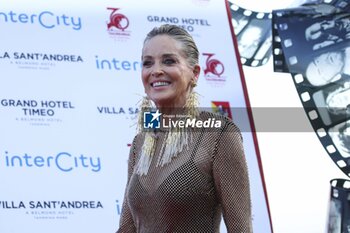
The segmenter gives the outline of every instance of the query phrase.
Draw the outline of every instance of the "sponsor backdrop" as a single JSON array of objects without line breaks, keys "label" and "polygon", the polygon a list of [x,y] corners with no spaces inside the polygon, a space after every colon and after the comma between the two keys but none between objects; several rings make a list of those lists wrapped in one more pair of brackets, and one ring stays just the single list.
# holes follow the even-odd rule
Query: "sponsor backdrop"
[{"label": "sponsor backdrop", "polygon": [[201,52],[200,63],[202,70],[197,91],[201,94],[201,105],[228,114],[242,128],[251,181],[254,232],[271,233],[269,216],[258,150],[254,135],[250,129],[249,114],[245,111],[235,115],[236,107],[245,107],[249,105],[244,89],[245,84],[237,61],[228,12],[224,0],[113,1],[105,0],[85,2],[81,1],[36,1],[34,5],[22,0],[15,0],[1,5],[0,10],[0,66],[1,70],[0,103],[0,130],[1,134],[0,153],[0,233],[35,232],[84,232],[88,233],[113,232],[117,229],[125,187],[129,147],[135,133],[135,124],[138,111],[138,103],[144,94],[140,77],[141,65],[140,58],[143,39],[149,30],[164,23],[178,24],[189,31],[196,41]]}]

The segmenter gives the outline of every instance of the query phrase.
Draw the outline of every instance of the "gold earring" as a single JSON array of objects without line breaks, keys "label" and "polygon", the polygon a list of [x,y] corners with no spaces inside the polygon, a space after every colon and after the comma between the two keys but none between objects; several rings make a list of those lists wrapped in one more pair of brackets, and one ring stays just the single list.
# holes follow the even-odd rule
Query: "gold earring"
[{"label": "gold earring", "polygon": [[197,85],[196,81],[192,80],[191,85],[193,88],[197,86]]},{"label": "gold earring", "polygon": [[150,111],[152,107],[152,103],[150,99],[146,96],[142,99],[142,101],[140,105],[140,110],[138,116],[137,132],[140,133],[142,131],[143,127],[143,112],[146,111]]},{"label": "gold earring", "polygon": [[198,94],[196,92],[192,91],[188,97],[187,102],[186,100],[185,108],[187,112],[191,117],[192,118],[196,118],[199,114],[198,106],[199,108]]}]

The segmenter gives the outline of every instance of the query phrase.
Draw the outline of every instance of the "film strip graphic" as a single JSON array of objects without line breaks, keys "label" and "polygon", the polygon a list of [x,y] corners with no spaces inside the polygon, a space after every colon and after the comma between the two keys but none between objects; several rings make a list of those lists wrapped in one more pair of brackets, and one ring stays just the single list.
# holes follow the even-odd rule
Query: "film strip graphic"
[{"label": "film strip graphic", "polygon": [[350,197],[349,199],[350,193],[350,181],[343,179],[332,179],[331,182],[331,195],[329,207],[329,213],[327,231],[331,233],[334,232],[350,232]]},{"label": "film strip graphic", "polygon": [[350,4],[348,0],[324,0],[320,2],[322,2],[322,3],[331,5],[332,6],[339,10],[344,11],[349,11],[350,9]]},{"label": "film strip graphic", "polygon": [[[310,25],[309,33],[310,33],[308,40],[315,40],[318,35],[329,27],[330,32],[332,29],[330,24],[325,23],[318,26],[317,23],[323,20],[331,22],[336,20],[332,18],[334,14],[338,15],[340,22],[342,17],[348,18],[346,14],[350,12],[350,4],[349,0],[324,0],[320,1],[317,1],[317,3],[311,2],[303,4],[301,7],[279,10],[273,11],[272,16],[272,30],[273,64],[275,72],[285,72],[290,73],[283,51],[287,49],[283,47],[281,41],[280,31],[288,30],[288,25],[291,21],[295,24],[299,23],[298,28],[303,22],[302,18],[313,18],[315,26]],[[324,41],[314,45],[315,48],[325,46],[333,44],[331,40],[329,41]],[[291,41],[284,41],[286,47],[290,47]],[[325,37],[325,35],[319,37],[320,40]],[[304,53],[309,53],[313,51],[303,51]],[[297,35],[303,36],[297,32]],[[337,39],[333,38],[333,42]],[[304,48],[308,48],[307,44]]]},{"label": "film strip graphic", "polygon": [[270,13],[256,12],[242,8],[235,4],[233,0],[229,0],[228,3],[229,3],[232,19],[232,23],[236,36],[238,45],[238,49],[240,53],[241,61],[242,65],[257,67],[266,64],[271,56],[272,37],[271,26],[271,22],[272,14]]},{"label": "film strip graphic", "polygon": [[[280,47],[274,48],[274,56],[283,58],[284,63],[277,63],[275,58],[274,65],[285,72],[290,72],[307,116],[320,141],[330,157],[335,163],[346,175],[350,177],[350,22],[349,1],[333,1],[332,4],[338,4],[344,8],[335,7],[328,4],[320,4],[299,8],[289,9],[284,12],[280,10],[273,13],[273,19],[274,29],[279,37],[278,43]],[[342,9],[347,9],[345,13]]]},{"label": "film strip graphic", "polygon": [[292,74],[294,82],[297,88],[298,93],[307,115],[315,132],[316,132],[319,139],[331,158],[335,163],[346,175],[350,177],[350,108],[349,103],[342,102],[350,97],[350,77],[344,77],[341,81],[318,88],[313,88],[308,85],[303,84],[307,82],[307,78],[301,74]]},{"label": "film strip graphic", "polygon": [[272,29],[272,44],[273,50],[272,54],[273,58],[273,67],[275,72],[284,72],[289,73],[289,71],[284,55],[281,42],[281,39],[278,32],[278,24],[274,22],[278,21],[275,18],[279,12],[277,14],[273,13],[272,20],[273,24]]}]

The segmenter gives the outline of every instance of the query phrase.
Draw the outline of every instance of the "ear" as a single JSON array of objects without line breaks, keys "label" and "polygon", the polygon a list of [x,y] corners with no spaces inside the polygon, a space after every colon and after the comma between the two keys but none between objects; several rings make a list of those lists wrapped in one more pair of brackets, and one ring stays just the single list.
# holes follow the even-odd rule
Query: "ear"
[{"label": "ear", "polygon": [[199,65],[198,64],[194,66],[193,69],[193,70],[195,81],[197,81],[199,77],[200,71],[201,69]]}]

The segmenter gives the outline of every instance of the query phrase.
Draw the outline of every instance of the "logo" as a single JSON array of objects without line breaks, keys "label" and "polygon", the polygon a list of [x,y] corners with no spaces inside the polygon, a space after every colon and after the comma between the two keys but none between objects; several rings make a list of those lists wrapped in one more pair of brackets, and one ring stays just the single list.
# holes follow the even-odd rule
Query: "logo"
[{"label": "logo", "polygon": [[218,113],[219,114],[227,117],[231,119],[232,119],[232,115],[229,102],[212,101],[212,109],[214,113]]},{"label": "logo", "polygon": [[180,129],[184,129],[189,128],[193,129],[210,128],[221,128],[222,122],[214,118],[209,118],[205,120],[195,118],[190,115],[186,114],[171,114],[171,115],[160,113],[158,109],[157,111],[148,112],[144,112],[144,118],[143,123],[144,129],[157,129],[162,128],[163,130]]},{"label": "logo", "polygon": [[207,53],[203,53],[204,56],[207,56],[206,63],[206,67],[204,70],[204,74],[206,75],[211,74],[216,76],[220,78],[220,77],[224,72],[224,66],[221,61],[211,58],[216,54]]},{"label": "logo", "polygon": [[54,67],[61,63],[75,63],[75,64],[84,62],[82,56],[74,54],[61,54],[53,53],[31,52],[21,52],[17,51],[13,52],[6,51],[4,52],[0,52],[0,60],[8,61],[12,65],[16,65],[19,69],[42,70],[49,70]]},{"label": "logo", "polygon": [[0,200],[0,210],[5,211],[14,211],[23,212],[28,217],[32,217],[37,220],[53,220],[55,219],[66,220],[75,215],[81,213],[81,211],[92,211],[97,210],[105,208],[104,207],[101,201],[95,200],[39,200]]},{"label": "logo", "polygon": [[118,13],[115,12],[119,10],[119,8],[107,8],[108,10],[112,10],[111,14],[110,15],[110,22],[107,24],[108,30],[111,30],[112,27],[114,27],[122,31],[123,31],[129,26],[129,22],[128,18],[125,15]]},{"label": "logo", "polygon": [[140,110],[136,107],[137,108],[131,107],[127,108],[111,106],[97,106],[97,109],[100,114],[109,114],[122,115],[122,114],[137,115],[139,111]]},{"label": "logo", "polygon": [[110,35],[116,39],[125,39],[129,37],[131,32],[126,30],[129,26],[130,23],[128,18],[123,14],[119,12],[120,8],[107,7],[107,10],[111,11],[110,15],[109,16],[109,20],[107,23],[107,30]]},{"label": "logo", "polygon": [[56,201],[28,201],[28,203],[21,201],[17,202],[13,201],[0,201],[0,208],[5,209],[19,209],[23,208],[24,209],[28,208],[31,209],[94,209],[103,208],[102,202],[98,201],[60,201],[54,200]]},{"label": "logo", "polygon": [[75,111],[75,106],[71,101],[53,100],[46,100],[24,99],[9,99],[5,98],[0,100],[0,108],[8,109],[10,115],[10,109],[17,109],[17,113],[13,112],[16,122],[23,122],[31,124],[29,125],[42,126],[49,126],[53,123],[62,123],[63,120],[60,113],[70,111]]},{"label": "logo", "polygon": [[144,112],[144,128],[147,129],[155,129],[160,128],[160,116],[163,114],[159,113],[159,110],[155,111],[157,112]]},{"label": "logo", "polygon": [[[169,24],[173,24],[178,26],[184,29],[190,33],[194,32],[196,27],[207,27],[211,26],[211,25],[207,19],[195,18],[179,18],[175,17],[163,16],[150,15],[146,17],[148,21],[154,23]],[[192,36],[198,36],[198,34],[192,34]]]},{"label": "logo", "polygon": [[116,58],[100,58],[100,57],[96,55],[95,57],[95,61],[96,69],[100,70],[127,71],[137,71],[141,70],[142,67],[142,63],[139,61],[134,61],[122,59],[123,60]]},{"label": "logo", "polygon": [[5,151],[4,155],[0,156],[0,166],[4,166],[8,168],[24,168],[25,170],[30,169],[41,169],[43,168],[54,169],[61,172],[68,172],[85,171],[92,172],[96,173],[101,171],[102,167],[101,161],[100,157],[85,156],[84,154],[77,155],[67,152],[59,152],[53,155],[43,156],[27,153],[23,153],[23,155],[16,153],[12,153]]},{"label": "logo", "polygon": [[35,14],[17,13],[12,10],[7,12],[0,12],[0,22],[22,24],[34,25],[32,24],[38,25],[46,29],[52,29],[60,27],[69,27],[76,31],[81,30],[82,26],[82,22],[80,17],[76,17],[68,16],[67,14],[57,15],[55,13],[48,11],[43,11],[39,13]]},{"label": "logo", "polygon": [[213,83],[211,84],[219,85],[219,86],[224,84],[226,82],[226,78],[227,77],[223,76],[225,69],[224,64],[219,60],[214,57],[216,55],[213,53],[203,53],[202,55],[206,56],[206,61],[204,71],[204,76],[207,81]]},{"label": "logo", "polygon": [[100,105],[102,106],[97,106],[97,110],[99,114],[106,115],[112,115],[120,117],[125,117],[123,118],[133,120],[136,119],[138,116],[139,110],[137,107],[133,107],[107,106],[106,105],[104,106]]}]

